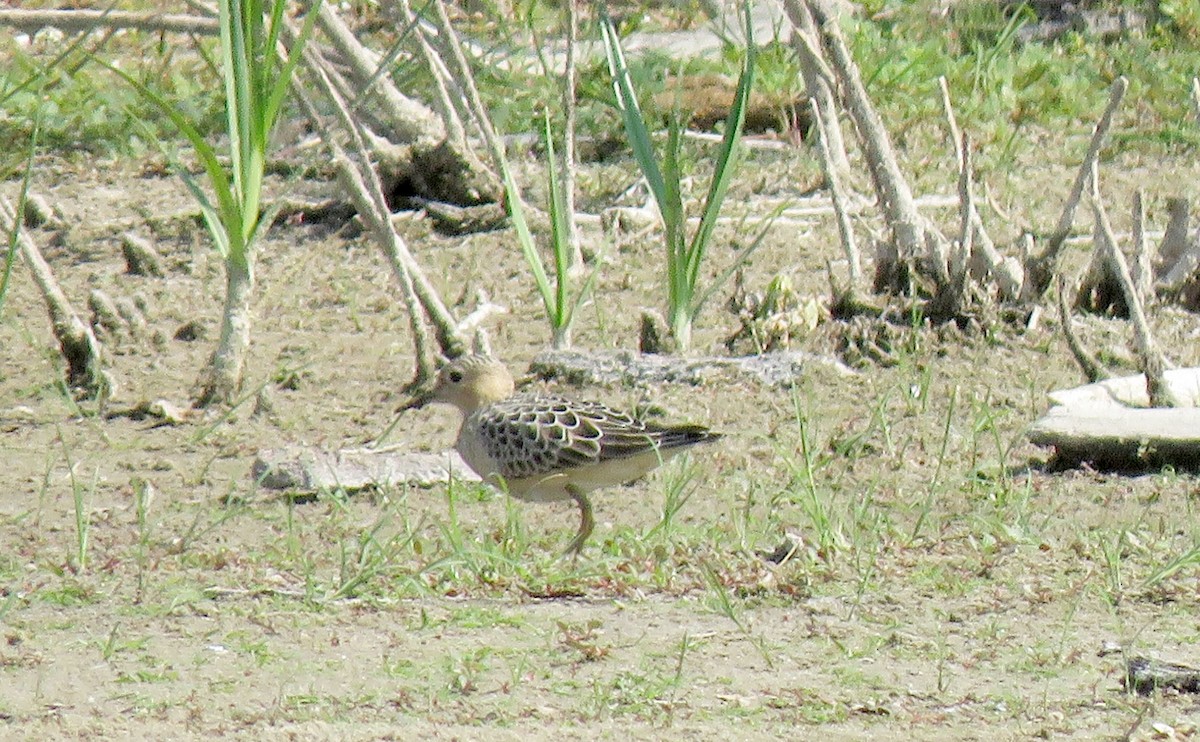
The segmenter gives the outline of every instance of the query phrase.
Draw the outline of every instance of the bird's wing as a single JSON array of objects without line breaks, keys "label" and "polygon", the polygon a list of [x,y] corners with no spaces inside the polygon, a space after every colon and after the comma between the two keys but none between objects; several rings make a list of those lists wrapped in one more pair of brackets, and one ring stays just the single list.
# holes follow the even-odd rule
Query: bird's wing
[{"label": "bird's wing", "polygon": [[667,429],[647,425],[629,415],[595,402],[579,402],[541,395],[515,397],[492,405],[477,413],[476,425],[487,454],[498,466],[502,475],[508,479],[520,479],[630,456],[656,449],[663,444]]}]

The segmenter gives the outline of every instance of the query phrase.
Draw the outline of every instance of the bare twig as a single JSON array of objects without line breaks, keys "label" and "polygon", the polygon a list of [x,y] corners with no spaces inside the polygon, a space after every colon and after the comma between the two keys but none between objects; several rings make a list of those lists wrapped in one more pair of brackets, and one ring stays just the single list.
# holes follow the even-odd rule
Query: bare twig
[{"label": "bare twig", "polygon": [[1095,126],[1090,143],[1054,232],[1050,236],[1042,253],[1029,263],[1027,280],[1032,284],[1033,292],[1040,295],[1048,287],[1052,277],[1056,272],[1058,257],[1069,235],[1079,203],[1093,166],[1096,162],[1115,114],[1128,87],[1128,80],[1122,75],[1114,81],[1110,89],[1110,97],[1106,108]]},{"label": "bare twig", "polygon": [[1134,254],[1134,262],[1132,268],[1132,276],[1134,284],[1142,301],[1148,303],[1153,301],[1155,296],[1153,286],[1154,281],[1153,272],[1153,259],[1152,250],[1145,235],[1145,223],[1146,213],[1144,203],[1144,192],[1140,187],[1134,191],[1132,207],[1132,235]]},{"label": "bare twig", "polygon": [[961,164],[963,160],[963,153],[962,134],[958,126],[950,97],[948,86],[945,76],[939,76],[938,82],[944,114],[947,122],[948,129],[954,149],[955,161]]},{"label": "bare twig", "polygon": [[[862,289],[862,275],[861,258],[845,202],[841,181],[828,144],[824,127],[818,124],[817,143],[825,176],[829,187],[833,208],[835,213],[841,242],[848,261],[849,281],[848,292],[853,295]],[[814,120],[820,122],[822,118],[819,104],[816,98],[810,98],[809,102],[814,116]]]},{"label": "bare twig", "polygon": [[852,171],[847,154],[838,119],[838,108],[834,93],[836,79],[823,58],[820,48],[819,35],[815,21],[804,0],[785,0],[785,9],[793,25],[792,45],[797,54],[809,98],[818,102],[818,117],[814,121],[830,152],[830,165],[842,183],[848,185]]},{"label": "bare twig", "polygon": [[466,149],[467,143],[465,131],[455,103],[456,97],[451,95],[450,88],[455,87],[453,79],[440,56],[429,41],[425,31],[418,22],[419,18],[413,13],[409,0],[398,0],[400,15],[404,22],[413,27],[419,49],[434,82],[434,104],[446,127],[447,139],[452,145],[461,149]]},{"label": "bare twig", "polygon": [[[831,65],[844,90],[846,108],[856,126],[879,201],[893,238],[899,262],[893,275],[882,274],[885,285],[898,290],[907,290],[911,276],[905,275],[924,245],[934,249],[941,243],[936,239],[926,241],[927,223],[916,210],[911,191],[901,171],[886,128],[873,105],[836,19],[822,0],[805,0],[820,28],[825,48],[829,54]],[[945,272],[945,263],[935,254],[931,260],[933,270],[941,277]]]},{"label": "bare twig", "polygon": [[215,35],[219,32],[216,18],[174,14],[77,9],[69,10],[35,10],[0,8],[0,25],[33,33],[44,27],[54,27],[66,32],[88,32],[98,28],[117,29],[131,29],[154,32],[163,32],[205,35]]},{"label": "bare twig", "polygon": [[1151,405],[1155,407],[1176,407],[1178,403],[1163,375],[1168,365],[1166,359],[1157,348],[1146,318],[1142,302],[1135,287],[1125,258],[1117,244],[1100,196],[1098,167],[1094,164],[1092,170],[1091,203],[1103,247],[1107,254],[1112,271],[1122,288],[1129,310],[1129,316],[1134,328],[1136,350],[1141,359]]},{"label": "bare twig", "polygon": [[16,234],[16,247],[30,270],[46,304],[54,333],[67,366],[67,381],[70,386],[82,388],[93,394],[107,393],[108,379],[101,369],[102,349],[91,328],[80,319],[57,282],[49,265],[24,227],[19,225],[16,210],[7,198],[0,196],[0,231]]},{"label": "bare twig", "polygon": [[1193,107],[1197,125],[1200,125],[1200,77],[1193,77],[1191,89]]},{"label": "bare twig", "polygon": [[575,0],[565,0],[567,23],[566,55],[563,77],[564,138],[562,150],[562,162],[559,171],[564,202],[564,213],[568,251],[572,268],[579,271],[584,269],[575,213],[576,200],[575,195],[577,88],[576,52],[578,32],[578,7]]},{"label": "bare twig", "polygon": [[1072,354],[1088,381],[1092,383],[1113,377],[1094,355],[1087,351],[1074,331],[1072,314],[1070,309],[1071,303],[1068,298],[1071,292],[1063,275],[1057,274],[1057,305],[1064,337]]},{"label": "bare twig", "polygon": [[422,309],[434,326],[442,353],[453,358],[464,353],[466,345],[457,330],[455,321],[401,238],[392,227],[389,210],[384,198],[382,184],[370,163],[369,155],[357,124],[325,71],[322,61],[315,51],[310,48],[305,50],[305,65],[321,86],[334,107],[343,128],[351,137],[358,155],[358,166],[345,152],[334,133],[323,121],[307,91],[297,84],[294,89],[306,113],[332,151],[340,181],[361,216],[374,234],[401,286],[413,333],[417,360],[415,385],[419,385],[431,378],[436,366],[431,356],[422,318]]}]

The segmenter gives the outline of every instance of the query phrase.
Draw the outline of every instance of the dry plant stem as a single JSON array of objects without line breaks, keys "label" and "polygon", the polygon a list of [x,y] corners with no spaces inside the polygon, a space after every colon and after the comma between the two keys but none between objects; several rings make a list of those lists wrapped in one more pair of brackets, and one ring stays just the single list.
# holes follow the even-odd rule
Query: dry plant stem
[{"label": "dry plant stem", "polygon": [[1200,78],[1193,76],[1191,89],[1192,97],[1193,110],[1196,120],[1197,125],[1200,125]]},{"label": "dry plant stem", "polygon": [[1176,270],[1182,260],[1188,251],[1188,235],[1190,220],[1190,205],[1186,198],[1175,197],[1167,199],[1168,215],[1168,222],[1162,239],[1159,246],[1156,272],[1164,289],[1170,290],[1178,280],[1186,279],[1191,271]]},{"label": "dry plant stem", "polygon": [[413,328],[417,359],[417,382],[423,382],[432,375],[432,363],[417,303],[433,325],[443,354],[454,358],[464,352],[465,344],[459,334],[452,316],[399,235],[393,229],[382,186],[372,166],[357,125],[324,70],[317,54],[306,51],[306,65],[320,83],[330,101],[334,104],[342,126],[355,143],[361,165],[356,166],[337,142],[336,136],[326,127],[307,93],[298,85],[294,86],[310,119],[321,132],[323,138],[334,153],[340,180],[361,216],[369,225],[400,283]]},{"label": "dry plant stem", "polygon": [[[427,383],[436,374],[436,366],[432,354],[415,283],[409,271],[398,257],[404,250],[403,244],[395,245],[401,239],[392,228],[386,207],[381,218],[376,205],[377,199],[367,185],[359,169],[337,141],[336,135],[324,125],[308,93],[298,86],[294,89],[298,99],[332,153],[340,183],[351,199],[360,215],[368,225],[399,281],[413,336],[416,369],[412,383],[414,387]],[[372,171],[372,181],[378,185],[378,179],[373,176],[373,170],[368,163],[364,168]]]},{"label": "dry plant stem", "polygon": [[564,65],[563,86],[564,135],[559,173],[563,197],[567,244],[571,270],[580,271],[584,270],[582,253],[575,216],[575,171],[577,96],[577,65],[576,60],[578,29],[578,7],[575,0],[565,0],[567,23],[566,56]]},{"label": "dry plant stem", "polygon": [[401,94],[386,75],[375,76],[380,60],[379,55],[360,44],[336,12],[333,3],[323,3],[319,9],[318,24],[329,40],[350,66],[356,79],[362,81],[376,79],[375,90],[384,108],[394,141],[405,144],[414,144],[424,147],[432,147],[446,139],[446,132],[442,121],[424,105]]},{"label": "dry plant stem", "polygon": [[71,10],[31,10],[0,8],[0,25],[30,32],[51,26],[68,33],[80,31],[87,32],[98,28],[121,29],[132,29],[151,32],[187,33],[201,35],[218,35],[217,19],[186,15],[77,9]]},{"label": "dry plant stem", "polygon": [[[418,47],[434,82],[434,104],[446,127],[447,139],[453,146],[464,151],[467,146],[466,134],[447,83],[452,80],[444,62],[430,43],[422,28],[415,26],[413,34],[417,41]],[[397,0],[401,18],[405,24],[412,25],[418,20],[413,12],[409,0]]]},{"label": "dry plant stem", "polygon": [[1036,296],[1044,293],[1056,271],[1058,258],[1068,236],[1082,195],[1116,112],[1128,87],[1128,80],[1122,76],[1114,81],[1110,89],[1110,97],[1105,110],[1096,125],[1086,154],[1081,164],[1067,201],[1054,231],[1049,238],[1046,249],[1029,264],[1028,277],[1030,287]]},{"label": "dry plant stem", "polygon": [[820,44],[816,23],[803,0],[785,0],[785,10],[794,27],[792,45],[799,58],[800,67],[809,97],[818,103],[816,123],[830,153],[830,166],[836,171],[841,182],[848,183],[852,173],[837,115],[838,107],[833,91],[836,81],[832,72],[824,61],[819,50]]},{"label": "dry plant stem", "polygon": [[[917,211],[910,189],[900,170],[888,133],[872,103],[835,17],[821,0],[805,0],[820,26],[825,48],[829,53],[831,65],[842,85],[847,109],[856,126],[881,207],[892,234],[898,256],[902,262],[913,262],[923,246],[925,229],[924,222]],[[934,270],[944,274],[944,262],[934,258]]]},{"label": "dry plant stem", "polygon": [[[80,319],[57,282],[49,265],[45,260],[36,244],[23,227],[18,227],[16,248],[29,268],[46,304],[54,334],[59,343],[63,357],[67,364],[67,383],[73,387],[80,387],[93,394],[104,393],[106,384],[101,368],[102,347],[89,326]],[[16,210],[7,198],[0,196],[0,230],[11,232],[17,219]]]},{"label": "dry plant stem", "polygon": [[847,293],[852,296],[858,294],[863,287],[862,276],[861,259],[853,229],[846,206],[840,177],[827,140],[819,103],[815,97],[811,97],[809,102],[815,119],[818,123],[818,132],[817,143],[825,176],[829,187],[833,208],[835,213],[841,242],[847,258],[849,277]]},{"label": "dry plant stem", "polygon": [[1134,263],[1132,267],[1132,278],[1139,295],[1145,303],[1151,303],[1154,299],[1153,276],[1153,257],[1151,249],[1145,234],[1145,222],[1146,214],[1144,204],[1144,192],[1140,187],[1134,191],[1132,207],[1132,234],[1134,253]]},{"label": "dry plant stem", "polygon": [[[470,112],[481,133],[498,170],[504,160],[503,147],[488,116],[477,88],[469,65],[463,53],[459,39],[452,27],[443,0],[436,0],[433,4],[436,11],[436,21],[443,46],[443,51],[449,54],[458,81],[466,96]],[[519,198],[518,194],[513,194],[513,198]]]},{"label": "dry plant stem", "polygon": [[961,166],[964,160],[962,138],[962,134],[957,123],[950,96],[947,82],[945,76],[939,76],[938,83],[944,113],[954,149],[955,160]]},{"label": "dry plant stem", "polygon": [[1106,253],[1113,273],[1121,285],[1129,310],[1129,316],[1133,325],[1137,352],[1141,359],[1151,406],[1158,407],[1177,407],[1178,403],[1165,379],[1164,373],[1168,366],[1166,359],[1158,349],[1147,322],[1142,302],[1135,287],[1125,258],[1118,246],[1101,199],[1099,184],[1098,166],[1093,165],[1091,187],[1091,204],[1101,240],[1101,246]]},{"label": "dry plant stem", "polygon": [[1057,305],[1064,337],[1069,349],[1084,375],[1091,384],[1112,377],[1110,373],[1096,357],[1085,349],[1080,340],[1074,331],[1072,315],[1070,307],[1072,303],[1068,298],[1069,292],[1067,282],[1062,274],[1057,275]]}]

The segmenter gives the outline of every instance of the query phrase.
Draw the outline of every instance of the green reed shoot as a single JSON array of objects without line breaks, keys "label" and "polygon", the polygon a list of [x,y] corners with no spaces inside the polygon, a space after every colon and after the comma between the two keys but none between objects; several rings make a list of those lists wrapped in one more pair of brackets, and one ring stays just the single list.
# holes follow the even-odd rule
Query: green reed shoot
[{"label": "green reed shoot", "polygon": [[667,142],[660,165],[647,125],[641,111],[617,33],[608,17],[602,17],[601,29],[617,101],[634,158],[647,182],[663,221],[667,272],[667,320],[675,340],[683,351],[690,346],[692,325],[707,301],[761,242],[756,240],[738,254],[733,266],[703,291],[699,288],[700,275],[729,184],[736,168],[741,137],[753,81],[757,51],[753,41],[749,3],[742,7],[745,32],[746,50],[734,100],[725,124],[724,134],[697,228],[689,239],[687,233],[687,214],[683,204],[680,160],[683,124],[674,117],[668,129]]}]

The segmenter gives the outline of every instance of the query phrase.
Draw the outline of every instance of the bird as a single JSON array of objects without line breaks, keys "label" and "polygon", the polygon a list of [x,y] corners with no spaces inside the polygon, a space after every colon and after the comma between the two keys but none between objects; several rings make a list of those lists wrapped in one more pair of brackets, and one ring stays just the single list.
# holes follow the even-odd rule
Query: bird
[{"label": "bird", "polygon": [[573,500],[581,511],[578,533],[563,554],[578,556],[595,526],[590,491],[634,481],[678,453],[719,439],[722,435],[696,424],[659,425],[595,402],[574,400],[540,392],[515,393],[514,380],[504,364],[487,355],[471,354],[450,361],[441,369],[428,401],[452,404],[463,416],[455,447],[466,464],[482,478],[520,500],[530,502],[555,502]]}]

